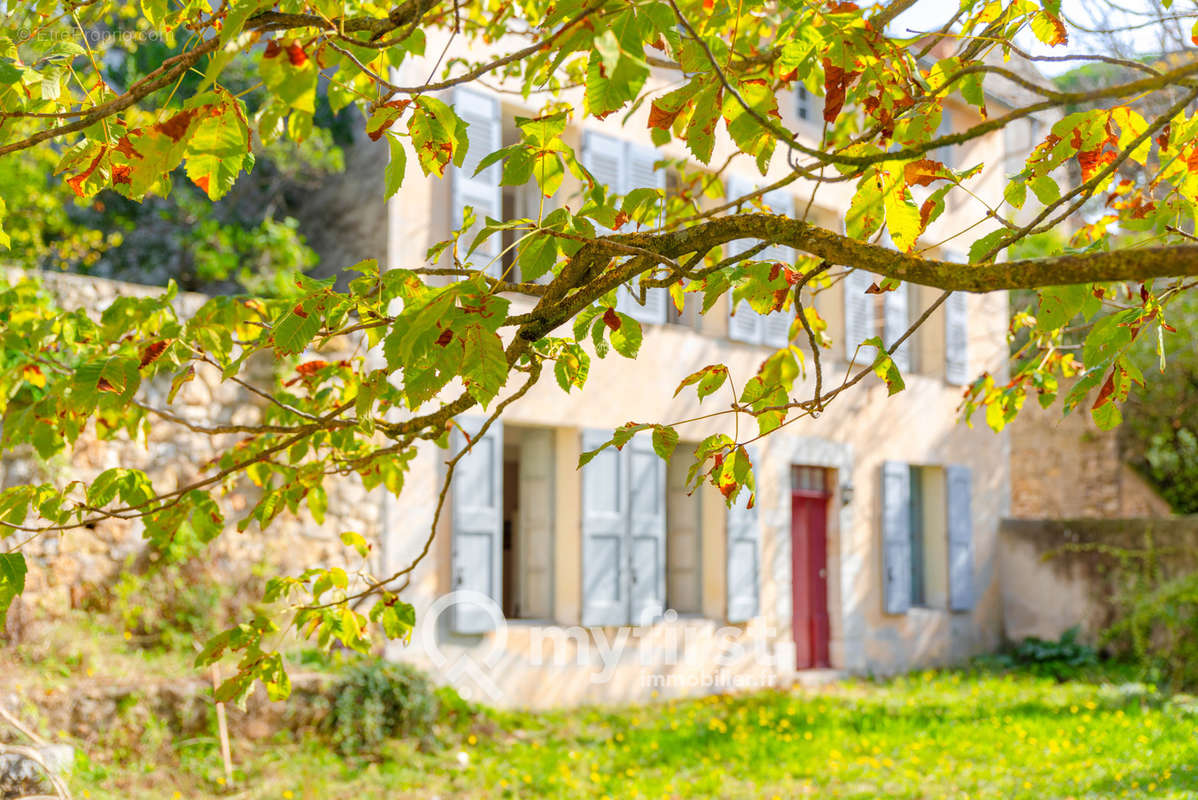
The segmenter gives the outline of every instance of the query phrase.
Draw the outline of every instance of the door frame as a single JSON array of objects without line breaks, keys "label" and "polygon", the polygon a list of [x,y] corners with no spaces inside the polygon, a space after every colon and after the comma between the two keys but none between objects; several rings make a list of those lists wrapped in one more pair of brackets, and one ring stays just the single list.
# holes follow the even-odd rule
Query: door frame
[{"label": "door frame", "polygon": [[[832,533],[834,512],[833,500],[836,494],[836,470],[827,467],[805,464],[792,464],[788,476],[788,530],[791,552],[790,564],[791,572],[790,603],[791,611],[791,631],[795,646],[795,659],[794,666],[795,670],[830,668],[832,663],[833,590],[831,580],[834,557],[832,549],[833,539]],[[799,616],[800,587],[806,587],[808,582],[800,576],[800,557],[796,511],[797,502],[805,500],[823,504],[822,545],[824,563],[822,567],[823,595],[822,613],[826,619],[824,626],[822,648],[813,642],[814,653],[811,660],[815,663],[799,665],[800,626],[805,622]],[[823,489],[797,488],[793,482],[794,469],[800,467],[822,470],[824,477]]]}]

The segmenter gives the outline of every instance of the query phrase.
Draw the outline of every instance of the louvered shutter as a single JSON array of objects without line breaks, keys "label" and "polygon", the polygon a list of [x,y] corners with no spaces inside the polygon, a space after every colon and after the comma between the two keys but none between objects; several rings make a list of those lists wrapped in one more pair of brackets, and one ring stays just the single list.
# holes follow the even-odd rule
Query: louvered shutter
[{"label": "louvered shutter", "polygon": [[[884,341],[889,349],[897,339],[904,334],[909,325],[909,284],[901,283],[896,289],[883,295],[884,326]],[[898,350],[892,353],[892,357],[899,370],[905,373],[910,369],[910,349],[911,339],[907,339]]]},{"label": "louvered shutter", "polygon": [[[763,316],[757,312],[746,302],[742,300],[736,303],[735,310],[729,317],[729,338],[733,340],[757,344],[763,341],[764,321]],[[729,292],[729,302],[732,303],[732,296]]]},{"label": "louvered shutter", "polygon": [[756,508],[747,508],[749,492],[743,488],[735,502],[727,511],[726,520],[727,552],[727,617],[729,622],[745,622],[756,616],[759,611],[760,566],[758,517]]},{"label": "louvered shutter", "polygon": [[666,479],[664,462],[655,452],[650,438],[645,435],[635,437],[624,449],[627,459],[629,528],[630,620],[633,624],[648,625],[659,619],[665,608]]},{"label": "louvered shutter", "polygon": [[[452,482],[452,536],[451,555],[452,589],[476,591],[491,598],[497,605],[501,603],[502,491],[502,424],[496,420],[482,437],[474,436],[484,423],[483,417],[458,418],[458,424],[474,440],[471,449],[456,465]],[[491,610],[477,604],[457,603],[452,608],[451,625],[458,633],[480,633],[493,629],[495,621]],[[467,444],[461,431],[455,429],[452,436],[454,452],[460,452]]]},{"label": "louvered shutter", "polygon": [[[613,447],[607,447],[582,468],[582,624],[587,625],[622,625],[628,622],[628,599],[626,565],[627,496],[623,454]],[[582,435],[583,452],[597,448],[610,438],[609,431],[587,430]]]},{"label": "louvered shutter", "polygon": [[624,146],[621,141],[605,135],[589,132],[584,135],[582,159],[585,167],[599,183],[606,186],[613,192],[620,193],[625,192],[623,176]]},{"label": "louvered shutter", "polygon": [[[654,163],[660,159],[656,149],[627,143],[624,161],[623,190],[625,194],[639,188],[665,189],[665,171],[656,169]],[[643,323],[661,324],[666,321],[668,297],[668,290],[662,286],[646,289],[644,305],[640,304],[639,293],[622,286],[618,293],[618,310]]]},{"label": "louvered shutter", "polygon": [[[741,301],[732,306],[732,292],[728,293],[729,304],[728,337],[733,340],[757,344],[763,342],[764,330],[763,317],[746,302]],[[755,187],[748,181],[736,175],[727,178],[726,191],[726,199],[730,201],[753,192]],[[734,240],[726,245],[726,256],[730,257],[740,254],[749,248],[752,243],[748,240]]]},{"label": "louvered shutter", "polygon": [[[625,168],[626,146],[623,141],[601,134],[589,132],[584,135],[582,158],[583,164],[598,183],[607,187],[611,193],[625,194]],[[617,299],[616,310],[634,317],[630,310],[636,304],[627,288],[621,285],[617,290]],[[596,236],[611,234],[609,229],[596,225]]]},{"label": "louvered shutter", "polygon": [[861,342],[875,335],[874,296],[865,293],[873,282],[872,274],[856,268],[844,277],[845,323],[845,354],[847,359],[853,359],[855,355],[858,364],[872,364],[877,353],[872,345],[857,349]]},{"label": "louvered shutter", "polygon": [[[764,344],[779,348],[786,347],[789,342],[791,325],[795,316],[793,308],[772,312],[764,316],[762,340]],[[774,213],[782,216],[791,217],[794,213],[794,203],[792,195],[784,189],[779,189],[766,193],[763,197],[764,204]],[[794,266],[795,254],[792,248],[780,245],[772,245],[763,251],[760,258],[766,261],[778,261],[787,266]]]},{"label": "louvered shutter", "polygon": [[773,312],[765,316],[763,322],[763,343],[779,348],[786,348],[790,341],[790,332],[795,316],[793,310],[789,310]]},{"label": "louvered shutter", "polygon": [[957,292],[950,295],[945,303],[945,377],[950,383],[963,384],[969,380],[968,353],[968,339],[967,298],[965,294]]},{"label": "louvered shutter", "polygon": [[949,606],[952,611],[966,611],[974,607],[973,567],[973,532],[971,502],[972,484],[972,473],[968,467],[955,465],[946,467],[947,499],[949,578]]},{"label": "louvered shutter", "polygon": [[907,611],[911,604],[911,565],[910,468],[906,463],[886,461],[882,467],[882,552],[884,607],[887,614],[900,614]]},{"label": "louvered shutter", "polygon": [[[465,207],[470,206],[474,209],[476,224],[462,237],[459,252],[464,255],[485,223],[485,218],[503,219],[500,163],[492,164],[475,176],[476,170],[483,157],[501,148],[502,129],[499,103],[497,99],[481,93],[464,89],[456,89],[453,96],[454,111],[468,124],[467,132],[470,145],[461,168],[454,169],[452,183],[452,219],[455,226],[461,226]],[[493,235],[470,256],[472,261],[478,265],[490,263],[486,272],[496,277],[502,274],[502,266],[497,259],[502,249],[500,235]]]}]

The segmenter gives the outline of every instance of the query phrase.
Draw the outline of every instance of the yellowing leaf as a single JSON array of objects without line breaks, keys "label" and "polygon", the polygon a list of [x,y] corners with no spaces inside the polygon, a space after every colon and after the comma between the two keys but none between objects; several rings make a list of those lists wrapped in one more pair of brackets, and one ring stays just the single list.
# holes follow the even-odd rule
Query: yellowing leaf
[{"label": "yellowing leaf", "polygon": [[276,38],[267,43],[259,64],[259,72],[265,86],[289,107],[295,110],[311,114],[315,113],[315,100],[318,71],[315,63],[296,41],[283,46]]}]

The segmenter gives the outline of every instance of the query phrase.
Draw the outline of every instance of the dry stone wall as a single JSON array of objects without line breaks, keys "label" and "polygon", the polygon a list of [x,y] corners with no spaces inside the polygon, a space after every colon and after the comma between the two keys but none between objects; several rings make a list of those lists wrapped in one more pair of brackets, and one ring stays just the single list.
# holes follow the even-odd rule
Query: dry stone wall
[{"label": "dry stone wall", "polygon": [[1032,519],[1155,517],[1170,516],[1170,508],[1140,476],[1124,463],[1118,444],[1118,432],[1098,430],[1087,408],[1080,408],[1068,415],[1062,415],[1059,403],[1045,410],[1030,398],[1011,427],[1011,446],[1012,518]]},{"label": "dry stone wall", "polygon": [[[299,517],[284,511],[264,533],[255,525],[242,534],[235,530],[236,521],[256,502],[255,488],[244,479],[220,500],[230,528],[211,544],[205,559],[232,582],[262,564],[282,572],[297,572],[311,566],[360,567],[361,559],[342,545],[338,534],[349,529],[360,533],[373,543],[378,540],[382,503],[378,495],[366,491],[357,478],[335,478],[327,484],[329,506],[324,524],[318,525],[304,511]],[[31,450],[0,457],[0,486],[48,480],[60,485],[71,480],[89,481],[106,469],[118,466],[145,470],[157,488],[170,490],[194,480],[235,438],[231,436],[212,437],[160,419],[154,421],[148,441],[133,441],[125,436],[101,442],[91,425],[74,450],[43,461]],[[42,535],[26,549],[30,567],[24,602],[54,608],[69,605],[92,586],[109,581],[117,571],[146,552],[140,521],[106,520],[89,529]],[[194,424],[251,423],[259,418],[262,399],[230,381],[221,381],[218,370],[198,366],[196,379],[184,385],[170,411]],[[40,277],[63,308],[86,308],[98,315],[119,295],[147,295],[163,290],[75,275],[55,274]],[[169,382],[147,386],[146,403],[164,409]],[[205,301],[202,295],[182,294],[176,302],[183,317]],[[9,281],[21,278],[19,272],[9,273]],[[270,369],[265,360],[258,368]]]}]

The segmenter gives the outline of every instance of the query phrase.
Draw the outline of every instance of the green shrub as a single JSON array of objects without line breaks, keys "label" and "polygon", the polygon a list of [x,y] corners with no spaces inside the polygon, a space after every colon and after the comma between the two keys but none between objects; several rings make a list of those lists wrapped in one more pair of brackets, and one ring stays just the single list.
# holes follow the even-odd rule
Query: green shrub
[{"label": "green shrub", "polygon": [[1028,637],[1006,651],[983,661],[997,667],[1008,669],[1015,668],[1024,669],[1038,675],[1050,677],[1062,682],[1079,677],[1099,663],[1098,653],[1094,648],[1078,641],[1080,626],[1073,626],[1062,634],[1058,640],[1046,640],[1036,637]]},{"label": "green shrub", "polygon": [[229,574],[228,567],[199,556],[189,556],[177,561],[162,557],[144,556],[126,567],[110,585],[98,588],[94,596],[88,598],[87,607],[93,611],[110,614],[118,626],[131,635],[130,643],[143,649],[193,653],[195,641],[202,642],[235,623],[246,607],[261,598],[263,565],[259,565],[247,570],[239,568],[235,574]]},{"label": "green shrub", "polygon": [[334,688],[332,706],[323,724],[335,747],[345,755],[370,755],[376,753],[387,738],[416,737],[425,748],[435,743],[434,726],[442,710],[443,690],[438,690],[426,674],[407,664],[379,660],[360,663],[347,668]]},{"label": "green shrub", "polygon": [[1198,686],[1198,573],[1188,573],[1156,585],[1143,580],[1137,582],[1123,595],[1120,619],[1104,633],[1103,638],[1128,653],[1142,669],[1143,677],[1154,682],[1167,684],[1176,689],[1191,689]]}]

